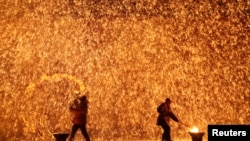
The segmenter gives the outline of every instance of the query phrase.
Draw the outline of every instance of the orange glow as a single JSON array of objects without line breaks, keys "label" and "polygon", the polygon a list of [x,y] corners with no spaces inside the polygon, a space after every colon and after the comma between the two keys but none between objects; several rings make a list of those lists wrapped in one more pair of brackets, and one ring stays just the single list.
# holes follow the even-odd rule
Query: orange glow
[{"label": "orange glow", "polygon": [[189,131],[193,133],[198,133],[199,131],[200,130],[196,127],[194,127]]},{"label": "orange glow", "polygon": [[[68,107],[76,97],[88,91],[89,108],[88,119],[88,127],[92,140],[105,141],[112,140],[116,141],[141,139],[142,140],[159,140],[162,134],[161,128],[155,125],[157,114],[156,107],[169,96],[174,101],[172,109],[181,122],[197,126],[198,133],[189,126],[181,126],[180,130],[172,133],[173,140],[190,140],[187,132],[198,134],[205,130],[208,123],[234,123],[245,124],[249,123],[249,78],[249,38],[248,25],[250,25],[247,2],[243,1],[232,2],[210,1],[185,1],[143,0],[133,1],[127,0],[119,1],[97,0],[63,0],[59,1],[45,0],[7,0],[0,3],[1,10],[0,23],[0,40],[0,104],[0,120],[0,140],[55,140],[52,133],[60,133],[71,132],[71,114]],[[80,141],[82,136],[78,134],[80,138],[75,141]]]},{"label": "orange glow", "polygon": [[[71,75],[67,74],[54,74],[51,76],[50,76],[43,74],[39,80],[38,82],[34,83],[35,82],[30,83],[26,89],[26,92],[33,91],[35,89],[36,85],[41,83],[45,81],[45,80],[54,81],[55,81],[65,78],[72,81],[76,82],[79,85],[80,91],[77,93],[81,92],[83,92],[85,89],[85,85],[84,87],[83,81]],[[74,92],[75,93],[76,95],[76,92]]]}]

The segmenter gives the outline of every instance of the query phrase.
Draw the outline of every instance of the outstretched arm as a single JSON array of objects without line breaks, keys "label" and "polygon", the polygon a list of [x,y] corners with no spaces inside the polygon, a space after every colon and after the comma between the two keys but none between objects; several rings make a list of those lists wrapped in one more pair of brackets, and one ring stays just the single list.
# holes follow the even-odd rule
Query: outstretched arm
[{"label": "outstretched arm", "polygon": [[179,120],[172,112],[170,113],[169,114],[170,118],[177,122],[179,122]]}]

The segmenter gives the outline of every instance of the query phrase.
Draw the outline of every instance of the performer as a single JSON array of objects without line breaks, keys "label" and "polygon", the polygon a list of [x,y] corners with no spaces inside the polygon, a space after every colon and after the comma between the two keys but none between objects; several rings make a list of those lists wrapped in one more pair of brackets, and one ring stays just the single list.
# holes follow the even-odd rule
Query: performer
[{"label": "performer", "polygon": [[159,106],[158,106],[157,110],[159,114],[157,120],[157,125],[162,127],[164,131],[162,135],[162,141],[171,141],[171,135],[170,124],[169,126],[170,119],[175,120],[173,121],[179,122],[178,118],[175,116],[171,109],[170,103],[171,105],[171,100],[168,98],[167,97],[164,103],[163,103]]},{"label": "performer", "polygon": [[73,124],[69,140],[72,141],[74,140],[75,133],[76,133],[78,129],[80,129],[82,133],[86,140],[86,141],[90,141],[90,139],[88,133],[86,129],[87,120],[88,106],[88,101],[86,96],[85,95],[76,99],[75,99],[70,107],[70,111],[74,116],[73,120]]}]

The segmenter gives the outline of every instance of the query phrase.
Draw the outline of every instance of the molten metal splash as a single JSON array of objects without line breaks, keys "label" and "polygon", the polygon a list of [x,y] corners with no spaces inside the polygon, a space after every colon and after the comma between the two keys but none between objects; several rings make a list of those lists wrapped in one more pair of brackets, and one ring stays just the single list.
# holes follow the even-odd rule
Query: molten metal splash
[{"label": "molten metal splash", "polygon": [[[249,82],[250,78],[249,39],[249,2],[241,0],[226,2],[219,0],[191,0],[187,1],[177,0],[172,1],[164,0],[126,0],[122,1],[102,0],[75,0],[71,3],[67,0],[54,1],[50,0],[7,0],[0,3],[0,29],[1,33],[0,54],[0,121],[0,140],[19,140],[32,141],[43,140],[50,141],[54,140],[52,132],[69,132],[71,127],[71,116],[67,108],[74,97],[73,91],[89,89],[90,93],[88,128],[90,135],[94,140],[109,141],[140,139],[151,140],[161,139],[162,130],[155,125],[157,116],[156,107],[168,96],[176,102],[172,105],[173,110],[182,122],[197,125],[201,131],[206,131],[207,124],[250,124],[250,118],[250,89]],[[173,140],[189,140],[191,136],[175,122],[171,123]],[[83,140],[79,133],[76,140]]]},{"label": "molten metal splash", "polygon": [[26,89],[26,93],[28,93],[32,91],[36,88],[36,85],[38,85],[44,82],[45,81],[59,81],[63,79],[67,79],[68,81],[72,81],[78,84],[79,88],[79,90],[80,94],[82,92],[85,90],[85,85],[84,87],[83,81],[71,75],[67,74],[54,74],[51,76],[49,76],[45,74],[43,74],[39,80],[37,81],[39,82],[33,82],[28,85]]}]

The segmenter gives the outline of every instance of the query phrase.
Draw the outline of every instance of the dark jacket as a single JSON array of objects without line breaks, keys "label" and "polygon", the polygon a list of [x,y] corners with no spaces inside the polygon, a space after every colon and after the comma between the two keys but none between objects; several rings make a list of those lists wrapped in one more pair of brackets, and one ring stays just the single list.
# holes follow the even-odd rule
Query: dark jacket
[{"label": "dark jacket", "polygon": [[158,115],[159,113],[157,120],[157,125],[165,125],[165,124],[169,125],[170,119],[175,120],[173,121],[179,122],[178,118],[175,116],[171,109],[170,105],[165,104],[167,103],[162,103],[157,109]]},{"label": "dark jacket", "polygon": [[87,100],[86,102],[82,101],[79,101],[75,100],[73,104],[70,107],[70,111],[73,115],[74,117],[72,122],[75,124],[77,124],[81,125],[86,124],[87,120],[88,106]]}]

